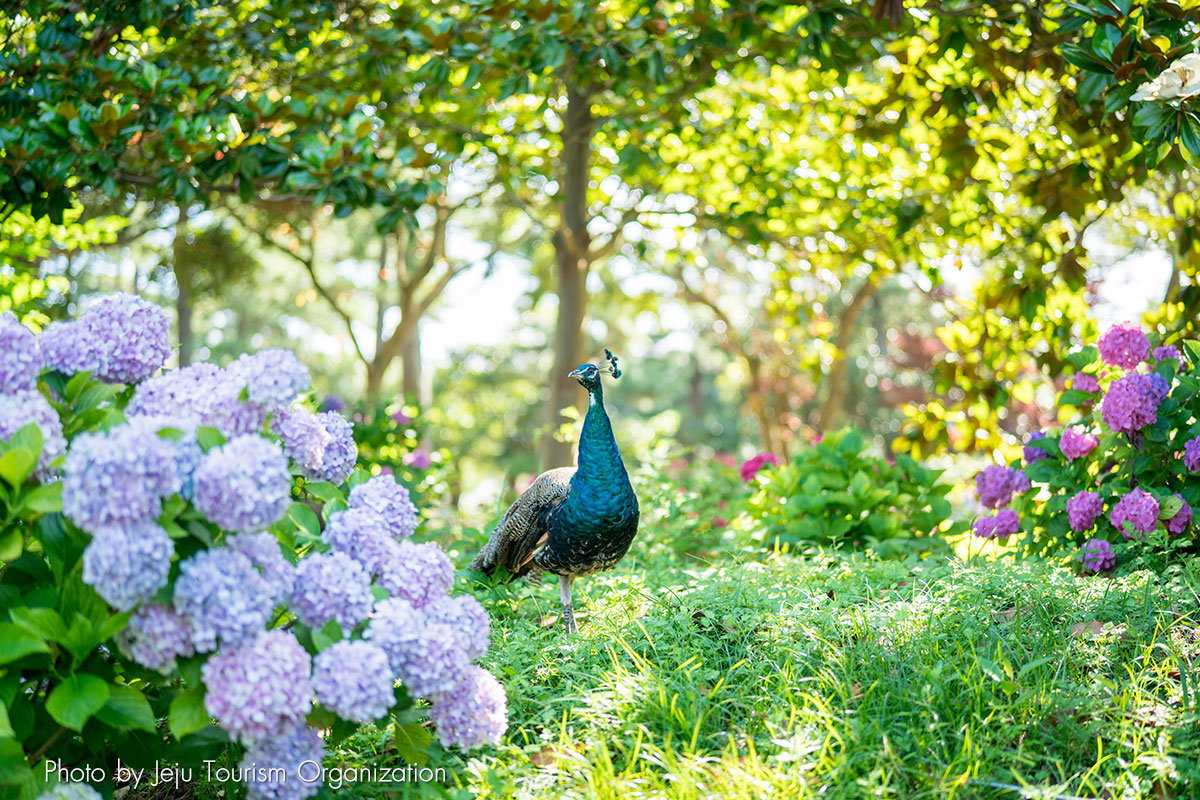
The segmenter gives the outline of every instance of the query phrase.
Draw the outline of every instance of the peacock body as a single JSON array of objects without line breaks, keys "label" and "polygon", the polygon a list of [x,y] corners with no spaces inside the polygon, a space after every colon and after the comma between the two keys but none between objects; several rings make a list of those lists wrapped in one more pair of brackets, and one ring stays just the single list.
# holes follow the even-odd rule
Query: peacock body
[{"label": "peacock body", "polygon": [[[502,564],[513,575],[540,582],[543,570],[558,575],[565,627],[569,633],[575,630],[570,588],[576,577],[610,569],[626,554],[636,534],[639,520],[638,502],[624,466],[603,401],[602,367],[586,363],[570,373],[588,391],[589,405],[579,442],[577,467],[552,469],[539,476],[513,503],[492,532],[488,542],[469,566],[490,575]],[[615,358],[608,352],[607,374],[620,377]]]}]

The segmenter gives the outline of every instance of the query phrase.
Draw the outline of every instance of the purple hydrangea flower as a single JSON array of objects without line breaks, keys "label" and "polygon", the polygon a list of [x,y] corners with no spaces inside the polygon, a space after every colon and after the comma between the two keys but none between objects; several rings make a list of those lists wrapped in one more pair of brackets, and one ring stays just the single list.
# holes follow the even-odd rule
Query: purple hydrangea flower
[{"label": "purple hydrangea flower", "polygon": [[293,591],[295,576],[295,568],[284,557],[278,540],[269,532],[251,534],[241,534],[230,537],[226,543],[227,548],[245,556],[259,571],[272,593],[272,605],[276,605],[288,599]]},{"label": "purple hydrangea flower", "polygon": [[390,598],[376,604],[363,638],[379,646],[387,655],[394,676],[403,682],[412,697],[428,696],[452,690],[460,679],[470,662],[458,636],[450,626],[440,623],[429,624],[423,613],[406,600],[399,598]]},{"label": "purple hydrangea flower", "polygon": [[198,652],[209,652],[215,648],[219,636],[223,645],[237,644],[252,637],[265,627],[274,605],[274,589],[244,554],[224,547],[198,551],[180,564],[181,573],[174,586],[174,604],[177,611],[187,617],[193,629],[193,643]]},{"label": "purple hydrangea flower", "polygon": [[1182,502],[1181,508],[1172,517],[1165,521],[1165,526],[1168,532],[1174,535],[1182,534],[1188,530],[1192,521],[1193,511],[1190,506],[1179,494],[1173,495]]},{"label": "purple hydrangea flower", "polygon": [[1184,449],[1183,461],[1185,466],[1189,471],[1194,472],[1200,471],[1200,439],[1192,439],[1185,444]]},{"label": "purple hydrangea flower", "polygon": [[36,800],[103,800],[102,796],[91,786],[85,783],[58,783],[38,796]]},{"label": "purple hydrangea flower", "polygon": [[243,772],[265,770],[265,779],[248,781],[246,800],[304,800],[318,793],[323,782],[315,778],[325,755],[324,741],[318,732],[298,722],[281,733],[263,738],[248,747],[240,766]]},{"label": "purple hydrangea flower", "polygon": [[403,410],[392,413],[391,417],[396,424],[400,426],[406,426],[410,424],[414,421],[413,418],[405,414]]},{"label": "purple hydrangea flower", "polygon": [[393,676],[387,654],[378,646],[365,641],[340,640],[319,653],[315,658],[312,680],[318,701],[343,719],[356,722],[367,723],[382,717],[395,702]]},{"label": "purple hydrangea flower", "polygon": [[[187,419],[156,416],[129,416],[128,421],[131,426],[141,428],[172,443],[175,455],[176,470],[180,485],[179,494],[187,500],[192,499],[194,488],[194,474],[203,456],[203,451],[198,442],[194,425]],[[165,430],[179,431],[179,435],[170,434],[165,436],[161,433]]]},{"label": "purple hydrangea flower", "polygon": [[990,465],[976,475],[975,479],[977,495],[980,503],[987,508],[998,508],[1010,502],[1014,490],[1013,483],[1014,476],[1013,471],[1007,467],[996,465]]},{"label": "purple hydrangea flower", "polygon": [[1032,442],[1046,438],[1046,433],[1042,431],[1035,431],[1028,436],[1027,443],[1023,448],[1023,457],[1027,465],[1049,457],[1050,453],[1037,447],[1029,446]]},{"label": "purple hydrangea flower", "polygon": [[470,666],[466,670],[458,686],[452,691],[439,695],[434,701],[430,711],[430,716],[436,727],[439,740],[445,745],[456,745],[465,750],[486,744],[497,744],[508,727],[505,692],[494,676],[480,667]]},{"label": "purple hydrangea flower", "polygon": [[194,505],[207,519],[228,530],[246,532],[264,529],[281,518],[290,504],[291,479],[286,458],[278,445],[255,435],[243,435],[206,453],[195,475]]},{"label": "purple hydrangea flower", "polygon": [[203,424],[203,410],[211,400],[215,386],[221,379],[221,369],[209,363],[196,363],[149,378],[138,385],[126,408],[127,416],[141,415],[156,417],[166,417],[185,420],[193,426]]},{"label": "purple hydrangea flower", "polygon": [[1144,332],[1132,323],[1123,323],[1111,327],[1099,338],[1098,347],[1101,359],[1107,364],[1129,370],[1146,360],[1150,353],[1150,343]]},{"label": "purple hydrangea flower", "polygon": [[321,402],[318,410],[321,412],[340,412],[346,410],[347,406],[346,401],[335,395],[328,395]]},{"label": "purple hydrangea flower", "polygon": [[202,666],[202,679],[206,688],[205,707],[223,729],[242,742],[254,743],[279,734],[302,722],[312,707],[313,688],[310,678],[311,658],[293,635],[280,629],[263,632],[239,645],[221,650]]},{"label": "purple hydrangea flower", "polygon": [[1078,391],[1095,394],[1100,392],[1100,385],[1098,380],[1094,375],[1080,373],[1076,375],[1073,380],[1071,389]]},{"label": "purple hydrangea flower", "polygon": [[1109,542],[1102,539],[1093,538],[1085,544],[1078,559],[1081,563],[1083,570],[1096,573],[1112,570],[1116,562],[1116,555]]},{"label": "purple hydrangea flower", "polygon": [[404,455],[402,462],[406,465],[418,470],[426,470],[431,466],[432,462],[431,457],[428,451],[422,448],[418,448]]},{"label": "purple hydrangea flower", "polygon": [[159,525],[148,519],[95,529],[93,537],[84,552],[82,579],[119,612],[130,610],[139,603],[149,599],[167,584],[174,548],[171,539]]},{"label": "purple hydrangea flower", "polygon": [[1134,531],[1146,533],[1154,530],[1158,522],[1159,504],[1148,492],[1140,489],[1134,489],[1118,501],[1110,513],[1110,520],[1127,540],[1131,535],[1122,524],[1127,521],[1131,524]]},{"label": "purple hydrangea flower", "polygon": [[1173,345],[1167,345],[1155,348],[1153,352],[1153,359],[1157,362],[1173,359],[1180,360],[1182,356],[1178,348]]},{"label": "purple hydrangea flower", "polygon": [[972,534],[978,538],[990,539],[994,537],[995,522],[994,517],[988,516],[981,516],[976,518],[972,525]]},{"label": "purple hydrangea flower", "polygon": [[59,470],[54,463],[66,453],[67,445],[60,420],[54,409],[40,392],[33,390],[24,390],[9,394],[0,394],[0,441],[7,441],[22,428],[32,423],[37,426],[43,438],[43,448],[38,460],[35,474],[39,481],[45,483],[52,479]]},{"label": "purple hydrangea flower", "polygon": [[343,553],[360,563],[372,577],[381,575],[387,565],[395,558],[397,546],[383,517],[369,508],[361,506],[333,513],[329,517],[321,538],[335,551]]},{"label": "purple hydrangea flower", "polygon": [[139,664],[166,675],[176,669],[176,658],[191,656],[194,652],[191,637],[191,627],[187,619],[170,607],[156,603],[146,603],[136,609],[125,628],[115,637],[121,652]]},{"label": "purple hydrangea flower", "polygon": [[50,323],[42,332],[38,339],[44,366],[69,376],[79,372],[95,372],[99,370],[104,361],[103,343],[91,335],[86,324],[81,321],[61,321]]},{"label": "purple hydrangea flower", "polygon": [[167,314],[157,306],[134,295],[119,292],[103,298],[89,309],[80,320],[86,327],[89,336],[98,343],[103,356],[94,374],[98,380],[109,383],[136,383],[149,377],[165,363],[170,353],[169,336],[169,320]]},{"label": "purple hydrangea flower", "polygon": [[1013,509],[1005,508],[1000,510],[992,517],[979,517],[973,525],[973,532],[976,537],[990,539],[995,538],[1006,539],[1019,531],[1020,524],[1018,515]]},{"label": "purple hydrangea flower", "polygon": [[309,370],[300,362],[292,351],[279,348],[271,348],[240,356],[229,368],[229,373],[245,383],[247,395],[250,402],[271,412],[279,412],[288,408],[300,393],[308,389],[311,382]]},{"label": "purple hydrangea flower", "polygon": [[1098,445],[1098,437],[1087,432],[1086,428],[1081,425],[1076,425],[1066,429],[1061,436],[1059,444],[1061,452],[1070,461],[1086,456]]},{"label": "purple hydrangea flower", "polygon": [[104,432],[87,432],[76,437],[66,458],[63,488],[63,512],[75,524],[89,532],[111,525],[120,525],[155,518],[161,513],[162,499],[180,490],[174,444],[142,426],[123,424]]},{"label": "purple hydrangea flower", "polygon": [[1032,489],[1031,481],[1023,471],[1014,469],[1012,472],[1011,483],[1013,494],[1021,494]]},{"label": "purple hydrangea flower", "polygon": [[1072,530],[1079,532],[1091,529],[1096,519],[1102,512],[1102,498],[1094,491],[1082,491],[1067,500],[1067,508],[1069,523]]},{"label": "purple hydrangea flower", "polygon": [[384,565],[379,582],[393,597],[401,597],[420,608],[440,597],[448,594],[454,583],[454,567],[448,556],[434,544],[415,544],[406,540],[400,542]]},{"label": "purple hydrangea flower", "polygon": [[491,629],[489,616],[481,604],[472,595],[442,596],[432,601],[421,610],[428,622],[447,624],[458,636],[461,644],[469,659],[474,660],[485,656],[488,649]]},{"label": "purple hydrangea flower", "polygon": [[380,475],[353,487],[349,493],[348,504],[350,509],[366,509],[375,514],[385,526],[393,538],[399,540],[411,536],[417,524],[417,510],[410,498],[409,491],[390,476]]},{"label": "purple hydrangea flower", "polygon": [[10,312],[0,313],[0,393],[13,393],[34,388],[42,368],[42,358],[38,338]]},{"label": "purple hydrangea flower", "polygon": [[1136,374],[1124,375],[1111,384],[1104,398],[1101,409],[1101,415],[1106,425],[1115,432],[1131,434],[1155,422],[1158,407],[1165,394],[1163,390],[1165,381],[1159,376]]},{"label": "purple hydrangea flower", "polygon": [[331,438],[316,414],[304,408],[278,413],[272,424],[272,429],[282,440],[284,452],[291,461],[307,472],[319,470],[323,461],[324,452]]},{"label": "purple hydrangea flower", "polygon": [[370,577],[361,565],[343,553],[334,552],[329,554],[315,553],[302,560],[297,568],[290,607],[301,622],[315,629],[319,629],[331,620],[336,620],[344,631],[350,631],[371,613],[373,600],[370,588]]},{"label": "purple hydrangea flower", "polygon": [[351,424],[337,412],[322,412],[318,417],[330,438],[324,449],[322,463],[318,469],[304,471],[309,480],[320,481],[327,481],[336,485],[341,484],[353,471],[357,458],[357,449],[353,437],[353,430]]}]

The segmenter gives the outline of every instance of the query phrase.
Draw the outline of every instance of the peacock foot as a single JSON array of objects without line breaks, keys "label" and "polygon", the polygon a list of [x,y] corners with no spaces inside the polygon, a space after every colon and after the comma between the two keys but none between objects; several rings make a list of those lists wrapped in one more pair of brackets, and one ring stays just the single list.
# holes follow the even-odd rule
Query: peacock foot
[{"label": "peacock foot", "polygon": [[569,635],[577,633],[578,629],[575,621],[572,606],[564,604],[562,607],[562,615],[564,628],[564,632]]}]

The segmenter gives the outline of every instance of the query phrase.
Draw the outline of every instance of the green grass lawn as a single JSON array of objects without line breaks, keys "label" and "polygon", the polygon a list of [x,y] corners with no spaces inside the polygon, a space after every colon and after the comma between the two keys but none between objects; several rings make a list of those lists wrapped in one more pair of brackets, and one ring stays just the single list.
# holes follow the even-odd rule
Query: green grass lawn
[{"label": "green grass lawn", "polygon": [[[490,797],[828,797],[985,798],[1032,796],[1151,798],[1200,796],[1200,678],[1195,659],[1200,650],[1200,564],[1098,577],[1078,577],[1070,569],[1041,562],[960,560],[952,555],[902,562],[852,555],[803,558],[765,553],[755,560],[688,567],[664,554],[647,563],[632,556],[614,572],[577,582],[580,634],[568,640],[558,627],[556,588],[513,586],[476,589],[493,616],[492,649],[486,661],[508,690],[510,727],[504,744],[469,754],[434,753],[449,772],[449,793]],[[396,763],[386,732],[367,731],[343,744],[335,755],[346,764]],[[379,789],[359,784],[356,793],[368,796]]]}]

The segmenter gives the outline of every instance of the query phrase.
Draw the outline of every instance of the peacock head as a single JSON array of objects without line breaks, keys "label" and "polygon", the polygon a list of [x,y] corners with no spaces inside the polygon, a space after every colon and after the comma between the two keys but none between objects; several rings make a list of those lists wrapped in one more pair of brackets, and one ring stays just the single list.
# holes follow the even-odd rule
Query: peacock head
[{"label": "peacock head", "polygon": [[601,388],[601,375],[606,374],[618,380],[623,372],[617,367],[618,358],[612,354],[610,350],[606,349],[602,367],[591,363],[584,364],[569,373],[569,377],[575,378],[581,386],[591,392]]}]

